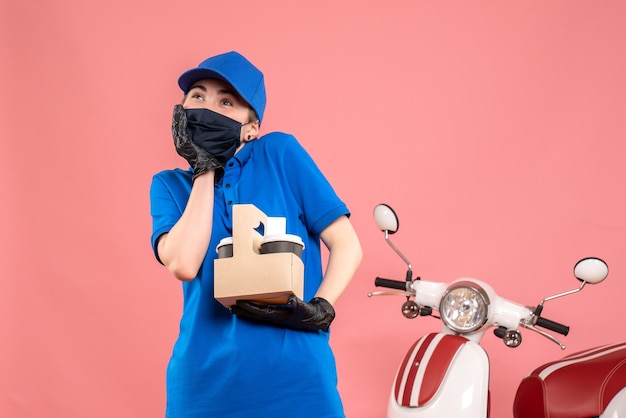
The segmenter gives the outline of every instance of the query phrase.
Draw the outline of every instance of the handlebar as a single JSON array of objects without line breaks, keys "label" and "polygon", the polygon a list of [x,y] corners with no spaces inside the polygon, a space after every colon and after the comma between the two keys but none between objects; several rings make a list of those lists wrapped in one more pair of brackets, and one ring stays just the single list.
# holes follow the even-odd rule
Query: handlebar
[{"label": "handlebar", "polygon": [[407,282],[405,281],[401,281],[389,279],[378,277],[376,277],[375,282],[375,286],[378,287],[383,287],[400,290],[407,290]]},{"label": "handlebar", "polygon": [[558,333],[567,336],[569,332],[569,326],[564,325],[550,320],[542,317],[539,317],[537,320],[536,325]]},{"label": "handlebar", "polygon": [[[537,319],[535,323],[536,326],[567,336],[569,332],[570,328],[567,326],[559,323],[539,316],[542,310],[538,309],[535,313],[537,315]],[[380,277],[376,277],[375,282],[375,286],[404,291],[408,291],[407,283],[412,283],[405,281],[388,279]],[[526,328],[531,328],[561,345],[560,343],[553,338],[529,324],[527,324]]]}]

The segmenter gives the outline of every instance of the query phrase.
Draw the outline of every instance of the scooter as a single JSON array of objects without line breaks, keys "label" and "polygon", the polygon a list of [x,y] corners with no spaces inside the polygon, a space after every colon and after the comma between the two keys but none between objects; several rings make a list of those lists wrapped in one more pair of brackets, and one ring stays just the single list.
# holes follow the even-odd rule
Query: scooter
[{"label": "scooter", "polygon": [[[430,316],[442,320],[441,331],[423,336],[412,345],[398,368],[389,399],[387,418],[422,418],[441,417],[468,418],[489,417],[489,384],[490,362],[480,342],[486,331],[491,328],[507,347],[516,348],[522,343],[521,329],[536,332],[565,349],[564,345],[547,331],[567,335],[570,327],[542,317],[545,302],[579,292],[588,284],[598,284],[608,276],[608,265],[599,258],[585,258],[576,263],[573,274],[581,282],[578,288],[544,298],[536,307],[530,307],[500,297],[488,283],[470,278],[461,278],[450,283],[434,282],[413,278],[412,264],[395,246],[388,237],[399,228],[399,218],[390,206],[382,204],[375,206],[374,218],[389,245],[408,267],[404,280],[393,280],[377,277],[374,285],[396,290],[371,292],[368,296],[397,295],[407,297],[402,306],[402,314],[406,317]],[[580,418],[584,417],[605,418],[626,418],[626,342],[594,348],[539,367],[522,380],[517,391],[513,408],[514,418]]]}]

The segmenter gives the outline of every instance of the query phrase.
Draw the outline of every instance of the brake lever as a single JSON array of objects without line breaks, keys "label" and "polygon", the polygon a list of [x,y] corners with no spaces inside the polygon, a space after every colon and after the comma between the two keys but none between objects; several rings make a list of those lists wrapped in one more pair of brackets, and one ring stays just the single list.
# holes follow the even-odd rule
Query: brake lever
[{"label": "brake lever", "polygon": [[522,322],[521,321],[520,325],[525,328],[534,331],[550,340],[560,346],[561,349],[564,350],[566,349],[566,346],[564,345],[557,339],[553,336],[542,330],[537,328],[533,325],[528,323]]},{"label": "brake lever", "polygon": [[415,295],[413,294],[408,292],[398,291],[375,291],[377,292],[372,292],[368,293],[368,297],[379,296],[401,296],[410,297]]}]

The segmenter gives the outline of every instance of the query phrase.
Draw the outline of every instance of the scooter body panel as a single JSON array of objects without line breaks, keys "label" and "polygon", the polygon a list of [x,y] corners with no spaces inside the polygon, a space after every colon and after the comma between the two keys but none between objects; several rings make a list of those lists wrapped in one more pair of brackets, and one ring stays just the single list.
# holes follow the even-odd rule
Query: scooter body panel
[{"label": "scooter body panel", "polygon": [[406,418],[415,417],[426,418],[446,416],[464,418],[483,418],[488,416],[489,389],[489,363],[487,355],[481,346],[463,337],[440,333],[432,333],[424,336],[411,347],[398,371],[390,397],[388,412],[388,418]]},{"label": "scooter body panel", "polygon": [[[559,360],[542,365],[529,374],[519,385],[514,402],[514,417],[519,418],[577,418],[583,416],[595,416],[615,418],[620,415],[611,415],[608,405],[613,403],[613,408],[626,417],[626,400],[619,399],[626,396],[623,390],[626,386],[626,342],[594,348],[569,355]],[[623,410],[619,411],[621,401]]]}]

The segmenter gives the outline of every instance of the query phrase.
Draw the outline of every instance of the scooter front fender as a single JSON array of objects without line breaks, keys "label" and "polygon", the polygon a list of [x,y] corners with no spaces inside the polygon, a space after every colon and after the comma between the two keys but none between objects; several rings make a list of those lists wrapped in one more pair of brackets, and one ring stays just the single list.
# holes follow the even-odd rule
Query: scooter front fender
[{"label": "scooter front fender", "polygon": [[388,409],[388,418],[425,418],[444,417],[467,418],[484,418],[488,416],[489,391],[489,363],[487,355],[481,346],[463,337],[439,333],[432,333],[421,338],[413,345],[406,355],[398,371],[390,397]]}]

